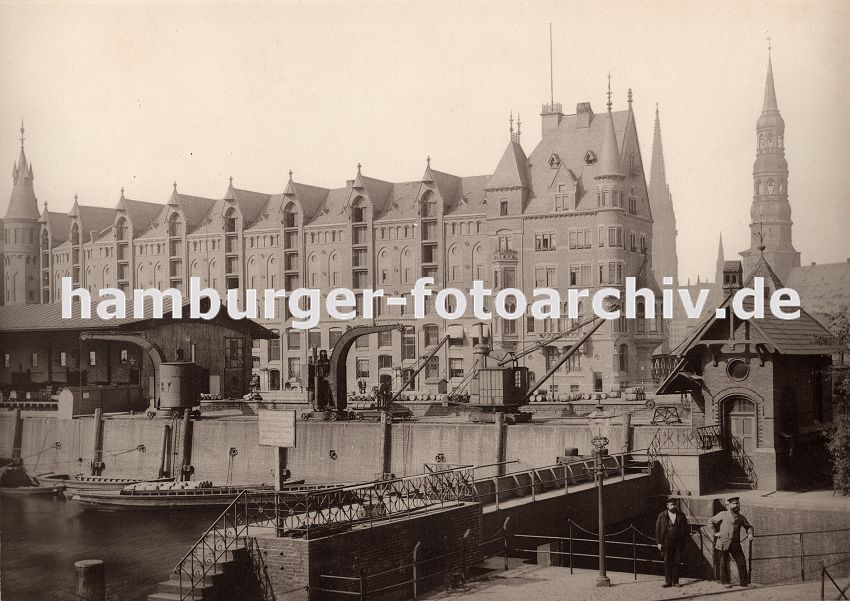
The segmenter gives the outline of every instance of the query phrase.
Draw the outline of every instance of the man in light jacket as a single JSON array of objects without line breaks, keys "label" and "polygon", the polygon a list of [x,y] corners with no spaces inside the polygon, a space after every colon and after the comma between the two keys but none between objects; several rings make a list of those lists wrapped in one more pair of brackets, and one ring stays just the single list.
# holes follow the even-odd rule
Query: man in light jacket
[{"label": "man in light jacket", "polygon": [[729,561],[730,557],[734,560],[738,569],[741,587],[749,587],[749,575],[747,569],[747,563],[741,545],[741,528],[747,531],[747,541],[753,540],[753,528],[746,518],[740,511],[740,497],[730,497],[726,499],[727,509],[716,514],[710,521],[714,530],[715,548],[720,551],[720,568],[721,581],[727,589],[732,587],[729,569]]},{"label": "man in light jacket", "polygon": [[661,587],[682,586],[679,582],[679,574],[680,566],[683,560],[689,535],[689,529],[687,517],[678,508],[678,499],[669,497],[666,502],[666,509],[657,516],[656,525],[656,540],[657,546],[664,559],[664,566],[665,584]]}]

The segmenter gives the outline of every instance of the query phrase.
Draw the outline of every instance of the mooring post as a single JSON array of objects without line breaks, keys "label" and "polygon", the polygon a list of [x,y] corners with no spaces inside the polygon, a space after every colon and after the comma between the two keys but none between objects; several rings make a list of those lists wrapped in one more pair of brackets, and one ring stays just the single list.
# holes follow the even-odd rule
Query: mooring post
[{"label": "mooring post", "polygon": [[83,601],[105,601],[105,581],[104,562],[101,560],[82,560],[75,562],[74,566],[76,578],[76,597]]},{"label": "mooring post", "polygon": [[12,453],[11,458],[14,463],[21,459],[22,453],[22,438],[23,422],[21,416],[21,409],[17,407],[14,411],[13,436],[12,443]]},{"label": "mooring post", "polygon": [[170,474],[170,466],[168,465],[169,443],[171,432],[170,426],[167,424],[163,424],[162,432],[161,449],[159,475],[160,479]]},{"label": "mooring post", "polygon": [[392,418],[387,410],[382,410],[380,415],[381,423],[382,448],[381,457],[381,474],[388,474],[392,472]]},{"label": "mooring post", "polygon": [[92,449],[91,472],[91,476],[101,476],[103,469],[103,447],[102,443],[103,437],[103,417],[101,408],[96,408],[94,414],[94,425],[92,439]]},{"label": "mooring post", "polygon": [[629,453],[631,447],[630,440],[631,418],[632,416],[630,412],[623,413],[623,428],[622,449],[623,453]]},{"label": "mooring post", "polygon": [[506,438],[505,417],[503,413],[497,411],[494,415],[495,419],[496,449],[495,461],[497,464],[496,468],[498,476],[504,476],[506,469],[505,459],[506,455]]},{"label": "mooring post", "polygon": [[182,481],[188,481],[191,474],[191,433],[192,431],[190,410],[186,409],[184,412],[182,427],[182,438],[181,471],[179,479]]}]

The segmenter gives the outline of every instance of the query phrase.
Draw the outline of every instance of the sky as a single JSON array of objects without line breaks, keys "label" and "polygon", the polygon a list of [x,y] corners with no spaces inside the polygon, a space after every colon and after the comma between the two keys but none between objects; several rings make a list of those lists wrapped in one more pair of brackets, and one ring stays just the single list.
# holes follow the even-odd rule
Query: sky
[{"label": "sky", "polygon": [[677,218],[680,279],[713,278],[718,239],[722,232],[727,258],[748,247],[756,121],[761,109],[770,35],[779,108],[785,120],[794,244],[806,264],[845,261],[850,257],[850,69],[850,2],[729,1],[675,2],[339,2],[139,4],[0,3],[0,169],[8,168],[9,179],[0,180],[0,211],[5,214],[23,118],[27,156],[34,165],[36,195],[54,211],[69,211],[76,193],[81,204],[115,207],[123,187],[128,198],[166,203],[175,181],[181,193],[221,198],[232,175],[236,187],[270,193],[283,191],[291,168],[298,182],[342,188],[361,162],[366,175],[390,181],[419,180],[430,154],[433,168],[461,176],[492,173],[507,143],[509,113],[522,115],[522,145],[529,155],[540,140],[540,108],[550,97],[549,22],[553,30],[554,97],[571,114],[578,102],[590,101],[596,113],[604,110],[607,75],[610,71],[615,111],[626,107],[626,89],[632,88],[642,155],[648,180],[656,102],[660,107],[666,168]]}]

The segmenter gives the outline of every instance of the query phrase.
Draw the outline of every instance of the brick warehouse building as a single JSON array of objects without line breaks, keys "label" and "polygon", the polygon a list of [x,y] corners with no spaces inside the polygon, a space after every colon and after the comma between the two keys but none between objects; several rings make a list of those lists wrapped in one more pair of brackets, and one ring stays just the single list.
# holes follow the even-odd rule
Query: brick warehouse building
[{"label": "brick warehouse building", "polygon": [[[541,113],[542,140],[528,156],[522,147],[519,118],[492,175],[460,176],[435,170],[428,159],[421,179],[397,184],[369,177],[360,170],[340,188],[328,189],[296,182],[291,172],[283,193],[262,193],[238,189],[232,179],[221,199],[200,198],[179,192],[176,183],[165,205],[126,198],[123,189],[115,208],[85,206],[76,198],[68,214],[38,209],[31,166],[24,152],[22,127],[21,152],[14,169],[12,197],[4,221],[2,299],[5,304],[58,302],[62,276],[95,294],[100,287],[177,289],[186,292],[190,275],[223,294],[230,288],[382,288],[395,297],[407,291],[419,276],[434,276],[436,286],[466,288],[476,278],[495,291],[515,286],[529,294],[537,286],[558,287],[566,301],[566,287],[622,286],[625,276],[639,276],[639,285],[654,285],[652,267],[653,221],[630,93],[626,111],[612,111],[609,92],[608,110],[596,115],[588,102],[578,103],[575,115],[565,115],[559,103],[546,104]],[[380,304],[375,322],[400,322],[406,328],[373,338],[355,350],[348,382],[362,377],[376,384],[379,376],[399,378],[447,332],[451,339],[420,375],[416,388],[427,390],[443,378],[451,389],[472,366],[472,346],[481,340],[497,348],[520,349],[570,327],[570,321],[498,320],[480,323],[471,314],[448,324],[431,311],[423,321],[412,318],[412,302],[406,311]],[[652,352],[665,340],[662,320],[620,320],[605,325],[550,381],[554,392],[616,388],[650,379]],[[261,319],[257,320],[280,334],[280,340],[254,342],[254,367],[266,392],[299,383],[310,347],[331,348],[347,326],[365,322],[325,320],[314,330],[306,332]],[[538,375],[571,344],[567,338],[524,359]],[[586,300],[581,317],[591,314]]]}]

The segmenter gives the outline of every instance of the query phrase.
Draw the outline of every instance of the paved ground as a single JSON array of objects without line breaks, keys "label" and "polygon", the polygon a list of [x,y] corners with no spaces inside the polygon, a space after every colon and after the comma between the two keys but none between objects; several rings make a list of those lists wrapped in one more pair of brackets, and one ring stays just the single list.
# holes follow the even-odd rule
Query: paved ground
[{"label": "paved ground", "polygon": [[[683,580],[684,586],[680,588],[662,588],[663,577],[639,575],[636,582],[632,574],[613,572],[608,573],[612,586],[608,588],[597,588],[595,584],[597,575],[596,571],[576,570],[572,576],[567,568],[550,567],[542,568],[524,564],[511,567],[508,571],[492,570],[462,588],[451,591],[436,591],[419,597],[425,599],[458,599],[464,601],[541,601],[545,600],[582,601],[663,601],[695,599],[716,599],[720,601],[804,601],[820,599],[820,582],[775,586],[766,586],[743,589],[739,587],[728,589],[715,582]],[[838,593],[827,581],[826,599],[835,599]],[[840,580],[842,586],[847,585],[847,577]]]}]

